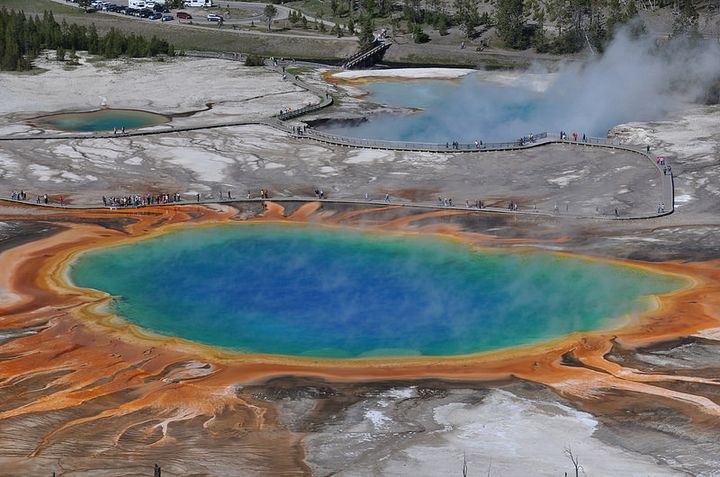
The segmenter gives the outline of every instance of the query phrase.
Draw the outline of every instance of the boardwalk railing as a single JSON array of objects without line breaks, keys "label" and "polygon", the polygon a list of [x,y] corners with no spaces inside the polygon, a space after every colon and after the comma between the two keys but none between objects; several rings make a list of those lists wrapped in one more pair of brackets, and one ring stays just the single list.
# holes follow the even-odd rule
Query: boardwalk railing
[{"label": "boardwalk railing", "polygon": [[532,147],[546,142],[547,133],[541,133],[533,135],[532,139],[524,138],[509,142],[477,143],[439,143],[407,142],[359,138],[329,134],[312,128],[305,128],[302,134],[296,134],[297,137],[306,137],[324,142],[343,146],[408,151],[431,152],[470,152],[486,150],[502,150]]},{"label": "boardwalk railing", "polygon": [[[271,60],[267,60],[266,64],[277,71],[282,74],[285,80],[291,82],[297,86],[313,93],[319,96],[321,100],[319,103],[307,105],[301,108],[294,110],[283,111],[274,116],[279,120],[283,121],[295,118],[324,108],[333,104],[333,98],[328,91],[310,84],[302,80],[296,75],[288,75],[283,67],[278,66],[278,63]],[[292,128],[281,127],[281,128],[291,132]]]},{"label": "boardwalk railing", "polygon": [[347,69],[351,69],[356,66],[363,65],[364,62],[369,59],[376,55],[380,55],[393,44],[388,41],[381,41],[375,46],[368,50],[359,52],[352,56],[342,64],[342,68]]},{"label": "boardwalk railing", "polygon": [[191,57],[208,58],[229,60],[236,61],[244,61],[245,57],[239,53],[217,52],[208,51],[190,50],[183,50],[176,53],[176,56],[184,56]]}]

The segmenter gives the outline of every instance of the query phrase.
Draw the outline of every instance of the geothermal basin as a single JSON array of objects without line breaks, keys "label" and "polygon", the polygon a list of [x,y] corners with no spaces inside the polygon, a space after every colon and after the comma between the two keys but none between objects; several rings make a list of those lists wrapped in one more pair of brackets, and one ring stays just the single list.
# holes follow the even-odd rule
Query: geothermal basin
[{"label": "geothermal basin", "polygon": [[367,232],[316,226],[281,224],[234,224],[179,228],[163,234],[81,254],[71,266],[69,277],[76,286],[100,290],[112,295],[111,311],[149,332],[176,337],[237,352],[327,358],[457,356],[537,343],[573,333],[619,327],[631,316],[654,308],[653,296],[683,287],[684,279],[631,266],[552,253],[521,250],[477,249],[457,239],[442,236]]},{"label": "geothermal basin", "polygon": [[169,122],[170,118],[160,114],[147,111],[130,109],[117,109],[107,108],[94,111],[55,114],[43,116],[33,119],[32,123],[37,126],[72,132],[84,132],[107,131],[126,129],[135,129],[153,126]]}]

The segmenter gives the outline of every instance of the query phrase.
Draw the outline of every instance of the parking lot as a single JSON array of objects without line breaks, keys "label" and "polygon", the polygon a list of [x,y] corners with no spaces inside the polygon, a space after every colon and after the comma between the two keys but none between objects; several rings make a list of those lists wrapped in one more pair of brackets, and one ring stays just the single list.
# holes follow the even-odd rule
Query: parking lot
[{"label": "parking lot", "polygon": [[[183,11],[178,11],[174,14],[162,3],[153,1],[129,0],[129,2],[124,2],[114,3],[107,1],[94,1],[84,10],[88,13],[93,13],[97,12],[106,13],[112,13],[135,17],[149,20],[165,22],[177,20],[181,22],[196,20],[204,20],[212,22],[224,22],[225,18],[220,14],[201,11],[194,14]],[[205,8],[214,7],[212,0],[191,0],[185,3],[186,8],[198,7]],[[67,0],[71,3],[78,3],[78,0]]]}]

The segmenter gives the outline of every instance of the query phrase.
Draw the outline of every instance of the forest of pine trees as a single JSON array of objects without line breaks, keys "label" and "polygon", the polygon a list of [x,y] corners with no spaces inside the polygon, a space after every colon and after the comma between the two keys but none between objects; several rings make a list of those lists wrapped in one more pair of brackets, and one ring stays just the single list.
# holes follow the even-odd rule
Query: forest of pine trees
[{"label": "forest of pine trees", "polygon": [[167,41],[158,39],[154,36],[149,40],[142,36],[132,34],[128,35],[113,28],[103,36],[99,35],[94,25],[87,27],[67,23],[64,19],[61,24],[55,20],[51,12],[44,12],[43,17],[26,15],[21,11],[8,10],[3,7],[0,11],[0,70],[26,70],[32,68],[32,62],[43,49],[57,49],[75,51],[86,50],[91,54],[100,55],[106,58],[115,58],[120,56],[137,57],[146,57],[161,54],[174,55],[174,48]]}]

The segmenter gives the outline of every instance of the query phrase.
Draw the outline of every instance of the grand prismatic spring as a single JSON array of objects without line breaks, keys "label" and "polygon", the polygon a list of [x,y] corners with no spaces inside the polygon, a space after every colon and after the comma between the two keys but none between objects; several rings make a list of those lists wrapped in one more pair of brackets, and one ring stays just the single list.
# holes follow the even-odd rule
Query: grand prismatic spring
[{"label": "grand prismatic spring", "polygon": [[[675,52],[652,39],[612,41],[603,52],[565,62],[538,54],[543,64],[509,70],[421,68],[353,71],[279,59],[252,68],[237,54],[177,57],[100,59],[81,51],[77,66],[56,61],[52,51],[37,58],[38,74],[0,73],[0,297],[0,477],[56,476],[89,477],[143,476],[304,477],[433,477],[437,475],[558,476],[715,475],[720,467],[720,286],[717,148],[720,109],[698,103],[718,67],[716,50]],[[257,37],[268,43],[294,35],[293,29],[234,28],[235,8],[227,22],[210,29],[175,20],[169,23],[98,13],[81,17],[211,37],[214,47]],[[394,43],[388,53],[404,59],[430,50],[467,59],[484,56],[472,39],[462,50],[454,26],[448,36],[433,37],[428,44]],[[296,53],[318,42],[352,52],[358,40],[317,32],[292,38]],[[113,107],[82,116],[40,114],[96,109],[100,97]],[[418,142],[404,146],[371,142],[364,137]],[[518,60],[491,49],[492,61]],[[343,139],[318,131],[339,126]],[[448,147],[452,140],[472,145],[461,150]],[[138,117],[145,111],[163,111],[167,116]],[[517,139],[545,131],[528,144]]]},{"label": "grand prismatic spring", "polygon": [[476,251],[453,241],[412,236],[400,237],[299,226],[238,225],[184,230],[136,243],[85,254],[73,265],[71,277],[76,285],[106,291],[115,298],[112,308],[119,315],[148,330],[241,352],[330,358],[374,356],[446,356],[470,354],[537,342],[577,332],[618,326],[625,315],[654,307],[650,295],[661,294],[683,285],[677,278],[625,267],[538,252]]}]

